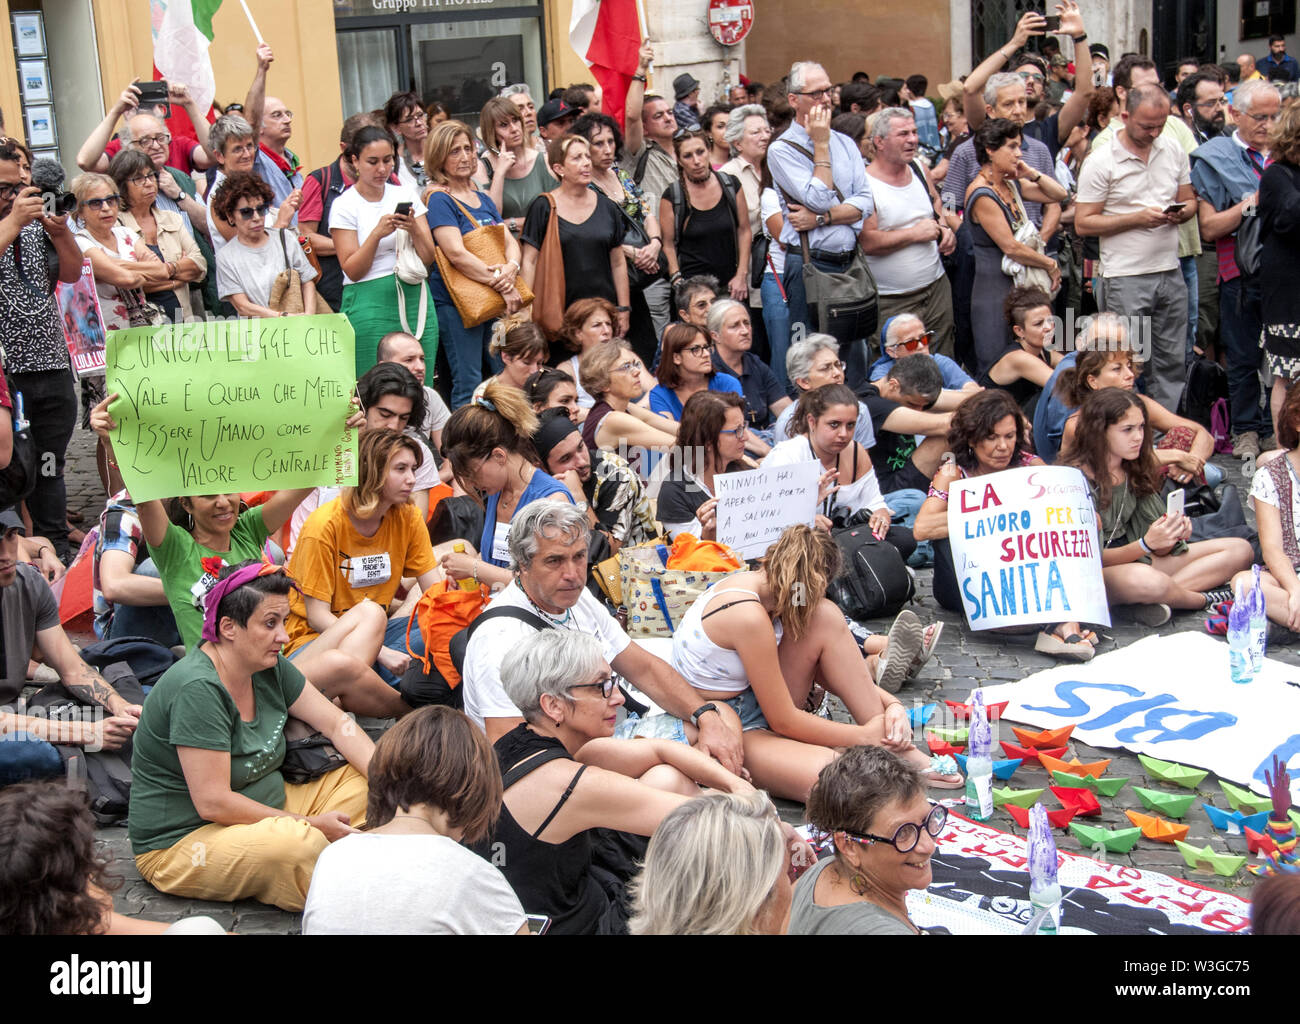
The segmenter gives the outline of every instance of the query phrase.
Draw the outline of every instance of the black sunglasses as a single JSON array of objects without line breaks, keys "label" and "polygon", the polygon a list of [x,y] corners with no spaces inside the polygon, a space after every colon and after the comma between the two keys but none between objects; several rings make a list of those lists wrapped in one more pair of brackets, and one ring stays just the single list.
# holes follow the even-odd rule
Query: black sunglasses
[{"label": "black sunglasses", "polygon": [[255,217],[265,217],[270,209],[269,204],[263,203],[255,208],[251,207],[241,207],[236,211],[241,218],[245,220],[249,220]]},{"label": "black sunglasses", "polygon": [[876,842],[892,845],[899,852],[904,854],[912,851],[919,842],[922,827],[932,837],[937,837],[943,830],[947,816],[947,809],[941,805],[935,805],[921,824],[907,822],[898,827],[892,839],[867,833],[857,833],[840,829],[846,837],[855,841],[869,845]]}]

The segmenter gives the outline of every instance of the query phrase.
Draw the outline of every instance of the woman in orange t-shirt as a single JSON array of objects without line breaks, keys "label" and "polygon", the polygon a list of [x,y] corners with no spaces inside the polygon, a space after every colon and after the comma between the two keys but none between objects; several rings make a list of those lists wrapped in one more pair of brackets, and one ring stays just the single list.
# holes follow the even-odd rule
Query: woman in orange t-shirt
[{"label": "woman in orange t-shirt", "polygon": [[[360,442],[358,484],[316,510],[305,522],[290,560],[290,570],[303,592],[291,594],[287,631],[291,639],[284,652],[291,660],[323,641],[320,635],[352,608],[371,603],[381,627],[369,635],[383,640],[358,657],[374,662],[374,670],[394,687],[411,660],[405,646],[409,609],[390,618],[388,612],[403,577],[415,577],[423,591],[442,578],[420,511],[410,501],[416,470],[423,456],[419,445],[410,436],[384,429],[365,432]],[[411,624],[411,648],[421,655],[425,647],[417,624]]]}]

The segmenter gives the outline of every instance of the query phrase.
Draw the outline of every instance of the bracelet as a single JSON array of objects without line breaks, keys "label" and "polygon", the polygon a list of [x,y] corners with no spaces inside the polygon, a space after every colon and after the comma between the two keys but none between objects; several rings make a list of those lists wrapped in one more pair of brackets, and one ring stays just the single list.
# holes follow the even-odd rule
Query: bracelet
[{"label": "bracelet", "polygon": [[1072,39],[1077,45],[1082,42],[1088,38],[1086,31],[1077,36],[1073,36]]},{"label": "bracelet", "polygon": [[622,313],[626,312],[630,312],[630,306],[625,305],[615,306],[617,312]]},{"label": "bracelet", "polygon": [[1154,555],[1154,551],[1147,543],[1144,537],[1140,537],[1137,542],[1142,549],[1144,551],[1149,555]]},{"label": "bracelet", "polygon": [[632,81],[638,81],[644,84],[648,83],[647,82],[647,76],[643,74],[639,74],[632,76]]},{"label": "bracelet", "polygon": [[832,163],[829,161],[814,161],[814,167],[823,166],[828,168],[832,168]]},{"label": "bracelet", "polygon": [[653,242],[658,241],[662,246],[662,236],[649,236],[649,241]]},{"label": "bracelet", "polygon": [[45,545],[38,548],[36,552],[34,557],[39,558],[42,552],[48,550],[52,552],[52,548],[47,545]]},{"label": "bracelet", "polygon": [[946,502],[949,500],[949,495],[947,491],[939,491],[932,483],[928,490],[928,496],[938,498]]}]

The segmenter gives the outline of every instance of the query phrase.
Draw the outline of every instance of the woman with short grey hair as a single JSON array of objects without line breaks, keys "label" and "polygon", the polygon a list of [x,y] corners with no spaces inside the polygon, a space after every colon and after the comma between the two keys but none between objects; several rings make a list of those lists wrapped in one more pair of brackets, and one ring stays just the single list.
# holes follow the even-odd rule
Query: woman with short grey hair
[{"label": "woman with short grey hair", "polygon": [[706,321],[710,339],[715,347],[715,364],[741,382],[745,400],[745,424],[749,432],[745,442],[746,450],[756,457],[766,456],[774,443],[773,428],[775,420],[792,402],[774,372],[752,352],[755,319],[745,305],[732,299],[717,299],[710,307]]},{"label": "woman with short grey hair", "polygon": [[[787,374],[799,394],[833,383],[843,383],[845,364],[839,357],[839,344],[833,336],[821,333],[812,333],[790,347],[786,359]],[[855,430],[855,439],[868,451],[876,444],[870,415],[864,403],[859,400],[859,413]],[[794,435],[789,430],[796,405],[790,405],[779,415],[773,429],[775,442],[779,444]]]},{"label": "woman with short grey hair", "polygon": [[[500,670],[502,686],[526,720],[494,743],[503,781],[503,807],[494,834],[478,850],[499,865],[527,910],[551,917],[551,931],[558,934],[614,934],[626,931],[627,910],[624,888],[645,848],[635,837],[649,837],[668,813],[707,786],[734,793],[754,793],[753,787],[686,743],[657,739],[620,740],[612,738],[623,696],[595,638],[577,631],[554,629],[537,632],[505,657]],[[632,834],[614,840],[629,857],[624,878],[592,872],[594,828]]]}]

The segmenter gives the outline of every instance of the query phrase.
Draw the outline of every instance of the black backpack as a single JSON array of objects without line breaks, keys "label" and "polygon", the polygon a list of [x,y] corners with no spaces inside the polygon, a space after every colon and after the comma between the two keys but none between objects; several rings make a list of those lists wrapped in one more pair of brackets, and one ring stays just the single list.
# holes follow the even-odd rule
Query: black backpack
[{"label": "black backpack", "polygon": [[833,536],[843,555],[844,565],[842,572],[828,587],[827,596],[850,618],[859,621],[895,615],[915,595],[915,583],[897,548],[886,541],[875,539],[870,527],[865,525],[834,530]]},{"label": "black backpack", "polygon": [[1229,399],[1227,372],[1218,363],[1202,357],[1194,360],[1187,370],[1186,384],[1177,409],[1178,415],[1198,423],[1213,433],[1211,412],[1218,399]]},{"label": "black backpack", "polygon": [[[679,244],[685,226],[693,209],[689,205],[680,176],[669,188],[665,195],[671,202],[675,217],[675,237]],[[741,187],[738,179],[729,173],[713,171],[722,186],[724,200],[727,204],[733,226],[739,226],[736,194]]]}]

